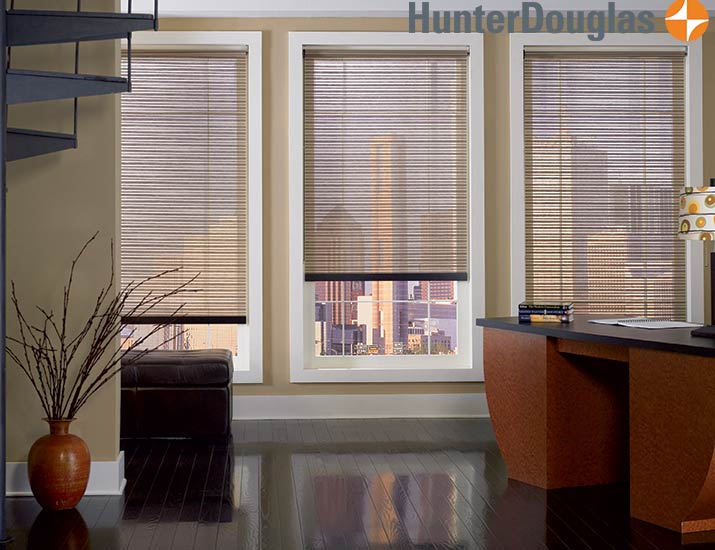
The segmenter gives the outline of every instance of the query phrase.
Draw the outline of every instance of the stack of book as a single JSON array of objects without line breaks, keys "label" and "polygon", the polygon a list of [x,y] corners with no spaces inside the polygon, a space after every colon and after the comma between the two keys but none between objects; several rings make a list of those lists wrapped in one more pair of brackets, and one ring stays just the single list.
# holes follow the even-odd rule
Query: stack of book
[{"label": "stack of book", "polygon": [[573,303],[569,302],[565,303],[538,304],[527,302],[522,302],[519,306],[519,323],[525,323],[548,322],[569,323],[573,321]]}]

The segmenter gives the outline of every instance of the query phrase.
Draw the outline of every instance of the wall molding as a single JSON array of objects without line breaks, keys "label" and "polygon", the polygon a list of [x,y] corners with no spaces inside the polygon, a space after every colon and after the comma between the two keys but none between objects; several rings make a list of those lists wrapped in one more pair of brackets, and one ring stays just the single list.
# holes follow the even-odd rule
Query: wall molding
[{"label": "wall molding", "polygon": [[489,417],[485,393],[457,393],[453,394],[405,394],[311,395],[247,396],[233,395],[233,420],[347,418],[397,418],[420,417],[434,418],[445,417]]},{"label": "wall molding", "polygon": [[[124,476],[124,451],[120,451],[116,461],[91,461],[90,476],[85,496],[113,496],[122,495],[126,484]],[[6,467],[7,489],[6,496],[32,496],[29,482],[26,462],[7,462]]]},{"label": "wall molding", "polygon": [[[408,17],[408,2],[404,0],[368,0],[336,2],[332,0],[265,0],[259,3],[242,0],[205,0],[198,5],[191,0],[163,0],[160,4],[160,18],[187,17],[319,17]],[[552,11],[581,10],[606,10],[606,0],[580,0],[577,6],[565,0],[540,0],[544,10]],[[648,10],[660,16],[665,13],[661,6],[654,6],[652,0],[619,0],[617,10]],[[483,0],[478,3],[487,11],[521,10],[521,0]],[[430,10],[463,10],[469,7],[463,0],[431,0]],[[153,0],[133,0],[133,11],[137,13],[153,11]],[[708,9],[715,7],[712,0],[702,0]],[[128,0],[121,0],[122,11],[127,9]],[[418,12],[421,12],[422,0],[416,0]]]}]

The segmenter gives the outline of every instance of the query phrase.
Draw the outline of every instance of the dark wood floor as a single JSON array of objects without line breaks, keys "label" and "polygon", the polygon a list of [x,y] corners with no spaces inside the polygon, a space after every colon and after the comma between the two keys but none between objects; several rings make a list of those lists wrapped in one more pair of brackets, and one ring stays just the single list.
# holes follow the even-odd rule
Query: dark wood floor
[{"label": "dark wood floor", "polygon": [[263,421],[235,422],[233,442],[204,444],[182,441],[124,441],[127,485],[124,497],[85,497],[76,511],[57,513],[42,512],[32,498],[13,498],[8,501],[9,528],[14,539],[8,549],[78,550],[161,549],[363,549],[412,548],[441,550],[476,549],[503,550],[520,549],[672,549],[681,547],[678,534],[628,518],[628,491],[622,486],[561,490],[548,492],[508,480],[488,420],[445,419]]}]

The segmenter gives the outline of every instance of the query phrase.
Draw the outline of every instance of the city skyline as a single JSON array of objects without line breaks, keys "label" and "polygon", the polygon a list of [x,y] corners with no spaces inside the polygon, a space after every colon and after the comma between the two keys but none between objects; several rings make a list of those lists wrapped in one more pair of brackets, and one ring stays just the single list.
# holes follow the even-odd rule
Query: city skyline
[{"label": "city skyline", "polygon": [[[147,338],[142,345],[143,349],[157,349],[179,351],[197,349],[229,349],[234,356],[238,355],[238,334],[239,324],[184,324],[178,323],[166,326]],[[147,335],[154,329],[155,325],[147,324],[139,324],[135,325],[126,325],[122,333],[122,346],[126,348],[134,341]]]},{"label": "city skyline", "polygon": [[[316,283],[315,302],[315,352],[316,356],[367,355],[446,354],[458,353],[456,287],[454,281],[362,281],[356,282],[324,281]],[[422,299],[422,293],[430,296],[430,300]]]}]

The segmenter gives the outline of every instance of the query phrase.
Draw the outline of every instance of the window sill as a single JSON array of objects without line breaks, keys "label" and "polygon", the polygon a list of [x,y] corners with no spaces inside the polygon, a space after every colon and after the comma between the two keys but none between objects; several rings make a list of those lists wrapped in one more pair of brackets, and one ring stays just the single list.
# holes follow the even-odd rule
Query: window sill
[{"label": "window sill", "polygon": [[232,384],[261,384],[263,381],[261,372],[254,372],[247,370],[234,370],[233,375]]},{"label": "window sill", "polygon": [[317,368],[303,369],[291,372],[291,383],[381,383],[438,382],[475,382],[483,380],[483,374],[480,369],[468,367],[460,368],[429,369],[419,368]]}]

